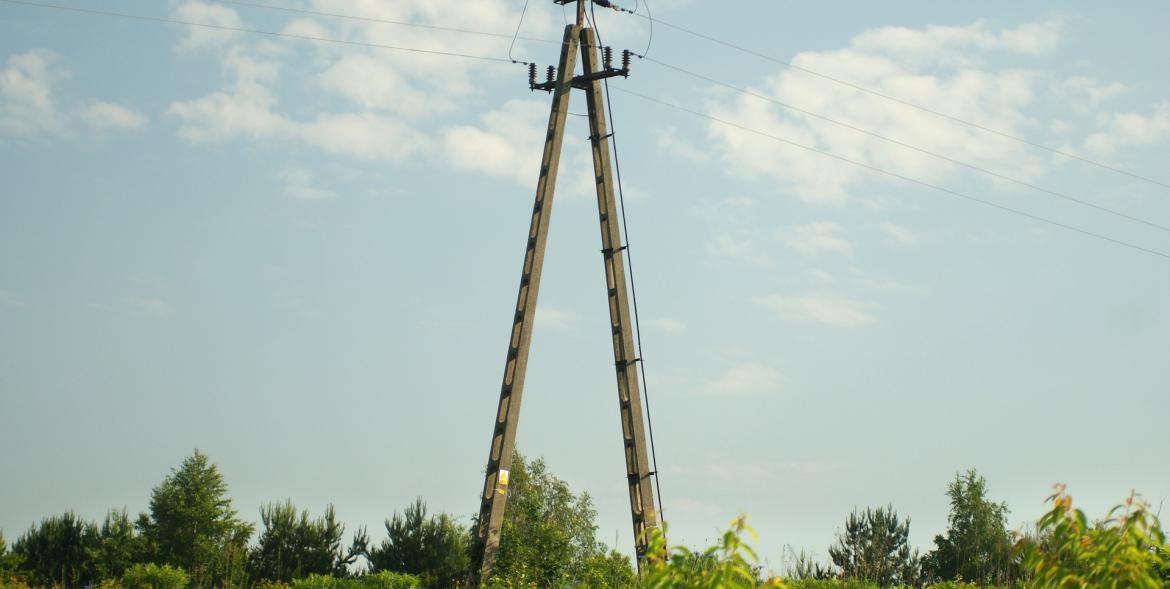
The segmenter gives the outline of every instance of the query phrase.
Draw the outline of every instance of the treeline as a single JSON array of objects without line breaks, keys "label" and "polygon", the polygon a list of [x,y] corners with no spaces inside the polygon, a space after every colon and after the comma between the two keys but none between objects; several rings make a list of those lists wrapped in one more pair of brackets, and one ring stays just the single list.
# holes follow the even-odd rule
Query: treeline
[{"label": "treeline", "polygon": [[[1136,587],[1154,589],[1170,587],[1170,553],[1157,518],[1134,496],[1098,522],[1090,522],[1062,490],[1050,497],[1052,509],[1025,535],[1007,529],[1008,507],[989,498],[986,481],[973,470],[956,476],[947,489],[951,507],[947,530],[934,538],[933,549],[923,555],[909,547],[909,522],[890,506],[854,509],[828,549],[829,561],[819,563],[803,551],[793,555],[781,578],[762,568],[746,539],[753,534],[742,517],[710,548],[667,547],[661,534],[653,536],[644,575],[639,578],[629,558],[597,541],[596,513],[588,493],[576,494],[540,460],[529,461],[517,453],[512,469],[509,502],[493,577],[487,584],[493,589],[597,588],[713,588],[876,589],[883,587],[931,587],[937,589],[987,587],[1050,588]],[[331,504],[318,517],[285,501],[261,505],[259,528],[238,518],[219,469],[197,450],[152,490],[148,509],[133,519],[125,509],[110,511],[101,522],[86,521],[72,512],[46,518],[23,533],[9,547],[0,533],[0,584],[6,589],[37,587],[64,589],[446,589],[465,586],[472,564],[477,561],[473,522],[462,526],[449,513],[430,514],[421,498],[385,521],[386,538],[375,545],[362,527],[348,537]]]}]

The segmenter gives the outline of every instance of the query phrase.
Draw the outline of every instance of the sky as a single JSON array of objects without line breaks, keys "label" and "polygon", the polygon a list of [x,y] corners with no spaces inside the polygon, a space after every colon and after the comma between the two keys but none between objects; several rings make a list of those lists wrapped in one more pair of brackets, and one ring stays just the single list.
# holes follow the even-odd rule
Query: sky
[{"label": "sky", "polygon": [[[1170,8],[1164,2],[638,2],[637,15],[602,10],[596,14],[603,43],[648,56],[633,61],[629,78],[610,81],[665,518],[674,543],[711,541],[739,513],[747,513],[768,566],[782,570],[791,549],[822,557],[851,509],[889,505],[911,519],[911,544],[925,552],[946,528],[948,482],[970,467],[986,476],[993,500],[1006,501],[1018,528],[1039,516],[1054,483],[1067,483],[1077,505],[1101,516],[1134,488],[1155,505],[1170,495],[1170,458],[1164,452],[1170,410]],[[242,518],[257,522],[261,503],[288,499],[319,514],[331,502],[351,530],[366,525],[377,540],[383,519],[420,497],[467,523],[478,508],[550,97],[528,89],[524,66],[508,63],[510,36],[520,25],[512,59],[554,64],[565,21],[561,8],[544,0],[260,0],[271,6],[365,18],[353,19],[203,0],[58,0],[56,5],[148,17],[146,20],[0,2],[0,527],[10,542],[40,518],[69,510],[100,519],[110,508],[146,510],[151,489],[197,447],[221,468]],[[589,491],[598,510],[599,538],[632,553],[606,299],[584,117],[569,116],[517,443],[578,491]],[[495,61],[378,48],[372,44],[490,57]],[[394,25],[385,20],[492,33],[496,36]],[[751,54],[689,35],[676,26],[749,49]],[[332,43],[226,29],[256,30],[350,42]],[[573,95],[570,112],[584,113],[583,96]]]}]

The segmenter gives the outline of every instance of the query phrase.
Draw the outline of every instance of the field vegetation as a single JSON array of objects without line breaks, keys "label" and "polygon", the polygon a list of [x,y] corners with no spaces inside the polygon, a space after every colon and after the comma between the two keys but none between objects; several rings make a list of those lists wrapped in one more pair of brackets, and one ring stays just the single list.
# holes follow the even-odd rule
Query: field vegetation
[{"label": "field vegetation", "polygon": [[[1170,587],[1170,551],[1156,514],[1135,494],[1100,519],[1090,520],[1061,486],[1048,499],[1050,509],[1025,531],[1007,529],[1008,505],[990,499],[986,480],[973,470],[958,474],[947,488],[951,509],[946,530],[934,538],[932,550],[922,555],[908,544],[910,520],[890,506],[858,508],[847,514],[825,562],[817,562],[802,551],[784,571],[765,571],[751,545],[756,536],[743,515],[734,519],[716,544],[708,547],[667,546],[661,533],[654,534],[642,576],[637,574],[630,558],[597,540],[596,514],[589,493],[575,493],[541,461],[516,456],[499,557],[487,586],[493,589],[721,588],[856,589],[916,588],[943,589],[1003,588],[1020,589],[1158,589]],[[111,510],[100,522],[88,521],[69,511],[41,519],[9,544],[0,532],[0,585],[5,589],[442,589],[465,587],[477,553],[472,530],[448,513],[431,513],[421,498],[385,520],[386,538],[374,545],[361,527],[347,537],[332,505],[316,516],[285,501],[261,505],[259,527],[242,520],[232,505],[226,482],[208,457],[197,450],[153,488],[148,510],[132,518],[126,510]]]}]

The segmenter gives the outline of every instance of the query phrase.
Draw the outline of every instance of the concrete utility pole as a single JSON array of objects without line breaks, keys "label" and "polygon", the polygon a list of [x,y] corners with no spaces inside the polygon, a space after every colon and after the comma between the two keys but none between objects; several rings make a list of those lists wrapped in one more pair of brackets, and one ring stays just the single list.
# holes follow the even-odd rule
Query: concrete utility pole
[{"label": "concrete utility pole", "polygon": [[[499,547],[510,471],[549,224],[571,90],[575,88],[585,90],[595,178],[610,321],[632,522],[639,569],[647,548],[649,530],[657,526],[653,490],[638,383],[632,322],[625,279],[624,255],[612,177],[602,80],[609,77],[628,75],[629,53],[623,53],[622,69],[611,67],[612,52],[607,47],[602,59],[593,30],[585,27],[585,0],[553,0],[561,4],[577,2],[577,23],[566,27],[558,68],[550,68],[546,82],[535,82],[536,66],[530,64],[530,88],[551,91],[552,103],[511,333],[481,500],[477,536],[483,551],[477,577],[480,586],[490,578]],[[583,75],[574,77],[577,52],[583,46]]]}]

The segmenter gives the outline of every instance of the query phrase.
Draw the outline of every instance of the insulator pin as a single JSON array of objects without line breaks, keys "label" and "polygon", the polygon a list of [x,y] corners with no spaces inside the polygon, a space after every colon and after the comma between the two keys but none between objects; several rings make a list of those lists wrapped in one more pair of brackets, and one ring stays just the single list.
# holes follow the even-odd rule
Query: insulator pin
[{"label": "insulator pin", "polygon": [[531,88],[536,85],[537,65],[534,63],[529,63],[528,66],[528,76],[530,87]]},{"label": "insulator pin", "polygon": [[631,58],[631,52],[628,50],[623,50],[622,55],[622,68],[621,68],[623,72],[628,72],[630,66]]},{"label": "insulator pin", "polygon": [[555,67],[550,65],[547,69],[546,76],[546,81],[550,84],[554,82],[555,75],[556,69]]},{"label": "insulator pin", "polygon": [[612,47],[607,46],[603,48],[603,64],[605,69],[611,69],[613,60],[613,52]]}]

